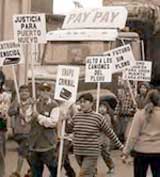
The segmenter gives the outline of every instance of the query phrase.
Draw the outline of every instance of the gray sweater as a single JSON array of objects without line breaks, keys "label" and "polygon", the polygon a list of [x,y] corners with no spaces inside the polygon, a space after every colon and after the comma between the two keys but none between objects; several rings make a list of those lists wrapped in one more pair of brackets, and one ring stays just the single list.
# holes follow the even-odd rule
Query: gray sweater
[{"label": "gray sweater", "polygon": [[144,109],[140,110],[137,111],[133,119],[132,125],[130,130],[129,134],[125,147],[123,151],[126,155],[127,154],[132,150],[143,153],[160,153],[160,107],[155,107],[153,112],[152,116],[149,121],[147,121],[145,115],[145,111]]}]

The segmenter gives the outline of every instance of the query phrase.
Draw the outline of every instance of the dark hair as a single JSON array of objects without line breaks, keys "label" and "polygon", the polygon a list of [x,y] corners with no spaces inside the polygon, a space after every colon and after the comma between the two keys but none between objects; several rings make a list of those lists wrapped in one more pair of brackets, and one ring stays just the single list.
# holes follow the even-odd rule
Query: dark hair
[{"label": "dark hair", "polygon": [[[148,82],[139,82],[138,84],[137,91],[138,95],[140,93],[140,89],[143,85],[147,90],[147,92],[148,92],[150,88],[150,86]],[[146,94],[147,94],[148,93],[146,93]]]},{"label": "dark hair", "polygon": [[28,89],[29,91],[29,86],[27,85],[21,85],[19,89],[19,91],[21,91],[25,89]]},{"label": "dark hair", "polygon": [[151,114],[153,113],[154,107],[155,106],[160,106],[159,103],[160,105],[160,93],[157,89],[153,89],[149,91],[146,97],[146,101],[145,99],[146,104],[145,109],[146,119],[149,121],[152,116]]},{"label": "dark hair", "polygon": [[113,110],[110,105],[107,101],[100,101],[99,107],[100,105],[104,105],[107,109],[109,111],[107,111],[110,116],[113,116]]},{"label": "dark hair", "polygon": [[0,70],[0,81],[1,85],[3,85],[5,81],[5,76],[3,72],[3,71]]},{"label": "dark hair", "polygon": [[89,100],[87,101],[93,102],[94,98],[93,98],[92,94],[88,93],[87,93],[80,95],[80,96],[78,100],[84,99],[85,100]]}]

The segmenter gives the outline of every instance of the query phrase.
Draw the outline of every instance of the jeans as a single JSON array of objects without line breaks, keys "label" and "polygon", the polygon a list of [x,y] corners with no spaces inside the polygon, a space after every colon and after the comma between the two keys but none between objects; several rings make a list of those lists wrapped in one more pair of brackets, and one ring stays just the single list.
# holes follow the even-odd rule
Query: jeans
[{"label": "jeans", "polygon": [[70,163],[69,157],[69,153],[73,150],[71,150],[73,147],[72,142],[71,142],[68,140],[64,140],[64,144],[63,155],[63,165],[66,172],[66,175],[69,177],[76,177],[76,175],[73,168],[72,167]]},{"label": "jeans", "polygon": [[98,156],[88,156],[76,155],[76,159],[80,167],[80,172],[78,177],[94,177],[96,169],[97,162]]},{"label": "jeans", "polygon": [[50,151],[42,152],[38,152],[32,151],[31,154],[31,169],[33,177],[42,177],[44,166],[45,164],[50,172],[51,176],[52,177],[56,177],[57,175],[57,161],[55,155],[55,150],[48,150]]}]

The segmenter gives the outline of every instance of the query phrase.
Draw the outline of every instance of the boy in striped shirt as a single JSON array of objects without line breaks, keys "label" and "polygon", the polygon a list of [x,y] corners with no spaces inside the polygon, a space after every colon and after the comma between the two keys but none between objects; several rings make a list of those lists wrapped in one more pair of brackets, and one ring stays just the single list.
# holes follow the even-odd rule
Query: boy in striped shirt
[{"label": "boy in striped shirt", "polygon": [[76,159],[80,167],[80,170],[79,177],[93,177],[94,175],[98,157],[100,154],[101,150],[100,146],[100,142],[99,140],[101,132],[104,132],[118,148],[122,150],[123,146],[113,131],[109,126],[106,119],[101,115],[98,113],[94,112],[92,108],[93,106],[93,100],[94,102],[93,96],[89,93],[87,93],[80,96],[79,101],[81,108],[81,112],[75,114],[73,118],[68,121],[67,126],[67,130],[69,130],[69,132],[73,132],[73,143],[74,153],[76,157]]}]

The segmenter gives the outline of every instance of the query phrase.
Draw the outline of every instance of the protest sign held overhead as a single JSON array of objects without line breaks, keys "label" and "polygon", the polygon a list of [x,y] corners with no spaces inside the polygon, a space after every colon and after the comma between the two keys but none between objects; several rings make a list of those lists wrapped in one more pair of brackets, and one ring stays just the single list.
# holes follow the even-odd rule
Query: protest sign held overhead
[{"label": "protest sign held overhead", "polygon": [[20,48],[20,44],[15,43],[15,41],[14,40],[11,40],[7,41],[1,41],[0,44],[0,66],[3,66],[17,64],[24,63],[24,58],[21,47]]},{"label": "protest sign held overhead", "polygon": [[90,56],[86,58],[86,62],[85,77],[85,82],[111,82],[112,80],[112,61],[111,57],[107,56]]},{"label": "protest sign held overhead", "polygon": [[123,79],[125,80],[129,79],[127,80],[140,81],[151,81],[152,64],[152,62],[148,61],[147,61],[136,61],[136,64],[130,68],[126,69],[127,70],[123,72]]},{"label": "protest sign held overhead", "polygon": [[110,7],[97,8],[91,9],[87,9],[81,8],[74,10],[66,16],[62,28],[64,29],[89,28],[116,28],[123,29],[125,26],[127,18],[127,15],[128,13],[126,8],[121,6],[108,6]]},{"label": "protest sign held overhead", "polygon": [[111,72],[115,73],[118,72],[122,72],[124,69],[129,68],[135,64],[135,59],[130,45],[128,44],[123,46],[122,46],[109,51],[104,53],[104,55],[109,55],[112,57],[113,67],[113,71]]},{"label": "protest sign held overhead", "polygon": [[55,94],[55,99],[61,100],[63,101],[74,102],[76,101],[77,93],[78,84],[79,74],[79,67],[66,65],[59,65],[58,68],[56,83]]},{"label": "protest sign held overhead", "polygon": [[15,41],[18,43],[24,44],[37,43],[46,43],[46,25],[45,14],[20,14],[18,15],[14,15],[13,18],[14,36]]}]

